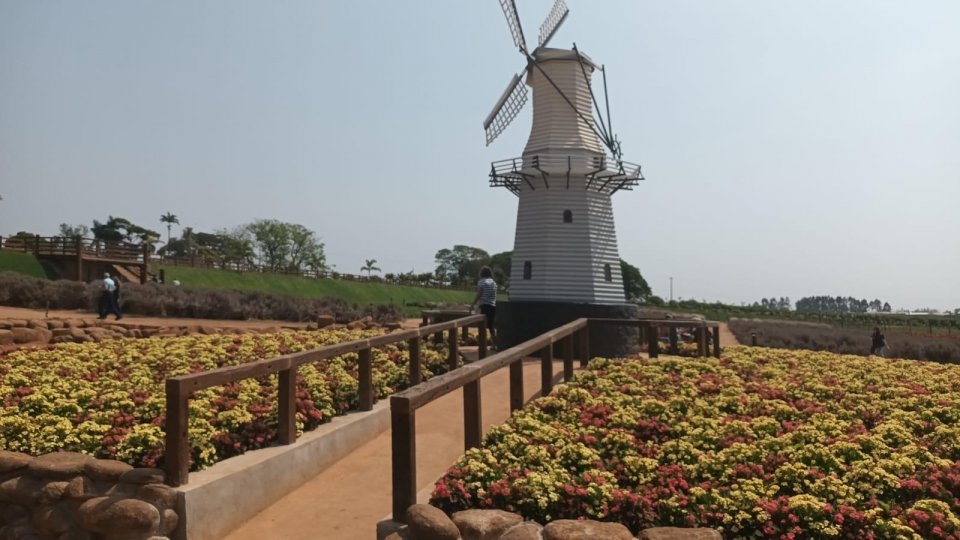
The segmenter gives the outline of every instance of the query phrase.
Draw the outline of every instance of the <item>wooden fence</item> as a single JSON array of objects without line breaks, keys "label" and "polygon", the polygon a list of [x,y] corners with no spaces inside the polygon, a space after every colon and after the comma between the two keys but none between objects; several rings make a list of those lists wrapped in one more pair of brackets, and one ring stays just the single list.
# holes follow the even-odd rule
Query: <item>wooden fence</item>
[{"label": "wooden fence", "polygon": [[47,256],[74,257],[81,256],[87,259],[102,259],[123,262],[142,263],[147,259],[149,246],[87,239],[76,237],[63,237],[59,236],[47,237],[38,236],[30,237],[17,236],[4,238],[0,236],[0,249],[10,251],[18,251],[26,253],[32,253],[39,257]]},{"label": "wooden fence", "polygon": [[165,464],[168,484],[176,486],[188,483],[190,452],[188,441],[188,402],[191,393],[209,387],[278,373],[278,441],[282,446],[296,442],[296,378],[298,366],[354,352],[359,353],[359,410],[371,410],[374,402],[372,379],[372,349],[404,341],[410,345],[409,378],[411,386],[421,383],[420,347],[423,337],[447,333],[449,348],[448,362],[451,370],[456,370],[459,352],[458,330],[475,326],[479,329],[478,342],[480,358],[485,357],[487,349],[486,318],[482,315],[474,315],[455,320],[392,333],[367,339],[351,341],[307,351],[252,362],[237,366],[228,366],[209,371],[178,376],[166,380],[166,417]]},{"label": "wooden fence", "polygon": [[390,397],[392,440],[392,511],[394,520],[403,520],[407,509],[416,502],[416,410],[446,394],[463,387],[464,419],[464,447],[469,449],[480,445],[482,436],[480,382],[483,377],[509,365],[510,371],[510,411],[522,408],[524,404],[523,358],[539,355],[541,362],[541,395],[547,395],[553,388],[553,357],[555,344],[559,344],[562,352],[564,381],[570,381],[574,372],[574,356],[578,356],[581,367],[585,366],[590,357],[589,332],[591,326],[607,325],[637,327],[641,329],[641,340],[646,338],[651,358],[659,354],[659,329],[695,328],[701,356],[707,356],[706,332],[712,330],[715,356],[719,356],[719,324],[711,321],[681,320],[653,320],[591,319],[581,318],[513,347],[429,380]]}]

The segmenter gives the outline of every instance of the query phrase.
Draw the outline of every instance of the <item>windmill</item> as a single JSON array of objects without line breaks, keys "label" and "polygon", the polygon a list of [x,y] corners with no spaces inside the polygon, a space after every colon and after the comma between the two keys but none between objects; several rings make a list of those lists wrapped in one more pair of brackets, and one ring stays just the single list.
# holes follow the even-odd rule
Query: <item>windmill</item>
[{"label": "windmill", "polygon": [[[640,166],[622,160],[620,142],[613,133],[607,97],[605,70],[574,46],[570,50],[547,47],[570,12],[563,0],[557,0],[540,28],[538,48],[529,52],[514,0],[499,0],[514,42],[525,61],[523,72],[515,74],[483,124],[488,146],[511,124],[528,100],[528,86],[532,91],[533,120],[527,144],[520,157],[492,162],[489,178],[491,186],[504,187],[519,197],[510,290],[509,312],[522,309],[553,313],[568,309],[556,303],[601,306],[625,306],[625,300],[610,196],[622,190],[630,190],[643,179]],[[592,75],[598,71],[603,75],[604,112],[595,96]],[[583,309],[572,309],[577,317],[585,314]]]}]

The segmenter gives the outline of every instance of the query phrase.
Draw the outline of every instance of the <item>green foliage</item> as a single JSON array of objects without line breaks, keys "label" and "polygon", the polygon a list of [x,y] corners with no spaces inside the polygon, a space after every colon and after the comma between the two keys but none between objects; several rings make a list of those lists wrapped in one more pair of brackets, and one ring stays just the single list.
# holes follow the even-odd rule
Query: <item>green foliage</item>
[{"label": "green foliage", "polygon": [[434,274],[439,282],[464,287],[471,287],[476,283],[480,270],[484,266],[490,266],[494,278],[501,290],[508,290],[511,267],[512,252],[508,251],[496,254],[492,256],[483,249],[462,245],[456,245],[451,249],[440,249],[435,256],[436,268]]},{"label": "green foliage", "polygon": [[7,271],[39,278],[45,278],[46,274],[42,265],[32,253],[21,253],[10,251],[0,251],[0,272]]},{"label": "green foliage", "polygon": [[314,232],[299,224],[287,223],[271,219],[263,219],[251,223],[246,226],[247,231],[252,235],[255,247],[259,252],[265,266],[274,270],[288,271],[309,268],[323,270],[327,268],[323,243],[319,242]]},{"label": "green foliage", "polygon": [[469,304],[474,295],[473,291],[441,289],[373,282],[361,282],[327,279],[318,279],[260,272],[239,272],[178,266],[158,266],[151,269],[155,273],[163,267],[167,284],[178,278],[185,287],[255,291],[311,298],[338,298],[354,304],[390,304],[401,307],[406,315],[418,315],[422,306],[438,304]]},{"label": "green foliage", "polygon": [[155,244],[160,238],[160,233],[135,224],[124,218],[108,216],[108,220],[104,224],[94,219],[93,226],[89,229],[93,234],[95,239],[111,242],[124,242],[150,244]]},{"label": "green foliage", "polygon": [[449,283],[453,285],[466,286],[476,281],[481,268],[489,263],[490,255],[484,250],[474,247],[462,245],[456,245],[451,249],[440,249],[435,256],[435,261],[437,265],[435,272],[436,277],[443,283]]},{"label": "green foliage", "polygon": [[652,295],[652,291],[649,285],[641,274],[639,268],[628,263],[622,259],[620,259],[621,272],[625,295],[628,301],[635,302],[643,302]]},{"label": "green foliage", "polygon": [[368,273],[368,277],[375,271],[380,273],[381,269],[375,265],[377,264],[377,259],[365,259],[365,265],[361,268],[361,272],[365,271]]},{"label": "green foliage", "polygon": [[83,224],[75,225],[70,225],[66,223],[61,223],[59,226],[58,235],[63,237],[72,238],[78,236],[84,238],[90,235],[90,228]]}]

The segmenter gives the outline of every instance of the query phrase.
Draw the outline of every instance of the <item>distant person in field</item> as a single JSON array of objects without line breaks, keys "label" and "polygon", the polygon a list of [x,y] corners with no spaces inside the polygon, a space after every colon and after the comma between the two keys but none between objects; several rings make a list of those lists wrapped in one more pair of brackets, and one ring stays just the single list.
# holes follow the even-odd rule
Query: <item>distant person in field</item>
[{"label": "distant person in field", "polygon": [[884,334],[881,331],[879,327],[875,327],[871,338],[872,342],[871,349],[871,355],[884,356],[884,351],[886,347],[886,342]]},{"label": "distant person in field", "polygon": [[104,273],[104,278],[102,284],[102,289],[99,301],[99,319],[106,319],[108,313],[114,313],[118,320],[121,316],[119,310],[115,308],[114,292],[117,288],[116,282],[111,278],[109,273]]},{"label": "distant person in field", "polygon": [[496,343],[496,334],[494,326],[496,307],[497,284],[492,277],[492,270],[487,266],[483,266],[480,271],[480,278],[477,285],[477,293],[470,307],[471,313],[479,302],[481,313],[486,316],[487,328],[489,329],[492,341]]}]

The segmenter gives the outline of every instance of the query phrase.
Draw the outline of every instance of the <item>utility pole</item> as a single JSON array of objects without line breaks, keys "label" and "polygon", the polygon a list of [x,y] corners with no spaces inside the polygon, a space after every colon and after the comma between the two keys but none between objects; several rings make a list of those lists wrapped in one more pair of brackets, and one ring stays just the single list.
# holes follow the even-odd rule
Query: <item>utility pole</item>
[{"label": "utility pole", "polygon": [[670,283],[670,302],[673,302],[673,276],[669,277]]}]

